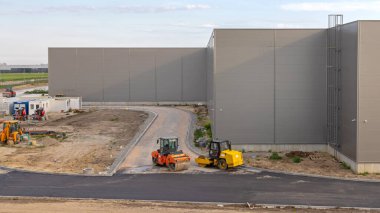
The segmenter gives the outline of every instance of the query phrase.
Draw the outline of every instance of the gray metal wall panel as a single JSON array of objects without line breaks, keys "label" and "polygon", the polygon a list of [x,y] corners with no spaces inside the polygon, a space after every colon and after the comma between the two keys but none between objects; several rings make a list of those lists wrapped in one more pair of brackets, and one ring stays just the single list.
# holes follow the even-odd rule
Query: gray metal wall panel
[{"label": "gray metal wall panel", "polygon": [[215,30],[215,72],[214,76],[215,90],[215,137],[231,139],[236,144],[321,144],[325,143],[324,129],[326,124],[326,85],[325,81],[326,55],[326,30]]},{"label": "gray metal wall panel", "polygon": [[95,101],[104,100],[103,79],[103,49],[95,48],[78,48],[77,51],[77,57],[76,64],[78,76],[77,82],[79,84],[76,86],[77,92],[77,96],[87,97],[86,98],[87,101]]},{"label": "gray metal wall panel", "polygon": [[182,68],[183,80],[182,78],[183,86],[182,91],[183,100],[190,101],[199,101],[201,100],[206,101],[206,93],[207,95],[206,86],[207,82],[206,59],[206,49],[192,48],[181,50],[186,54],[182,54]]},{"label": "gray metal wall panel", "polygon": [[104,101],[117,102],[125,102],[129,101],[129,69],[128,71],[129,63],[129,49],[125,48],[105,48],[104,51]]},{"label": "gray metal wall panel", "polygon": [[161,50],[159,54],[156,55],[156,70],[157,92],[157,100],[164,101],[175,101],[182,100],[182,52],[180,48],[175,50]]},{"label": "gray metal wall panel", "polygon": [[50,94],[55,95],[61,93],[72,96],[82,96],[84,101],[139,102],[171,101],[178,102],[182,102],[197,101],[202,102],[206,101],[206,48],[70,48],[50,48],[49,51],[49,80]]},{"label": "gray metal wall panel", "polygon": [[357,136],[357,129],[356,122],[352,121],[356,119],[357,113],[357,80],[358,36],[358,28],[357,21],[353,23],[342,25],[342,70],[341,74],[342,88],[341,98],[342,102],[341,115],[340,127],[339,136],[340,151],[345,155],[353,160],[356,160]]},{"label": "gray metal wall panel", "polygon": [[358,121],[359,127],[358,150],[358,162],[367,162],[380,163],[380,143],[379,141],[380,135],[380,72],[379,68],[380,50],[380,21],[359,21],[359,80],[358,84],[359,98],[359,117]]},{"label": "gray metal wall panel", "polygon": [[235,144],[246,144],[259,143],[264,144],[273,143],[274,139],[274,35],[273,30],[215,30],[215,72],[214,76],[215,100],[215,137],[230,139]]},{"label": "gray metal wall panel", "polygon": [[50,87],[49,88],[49,95],[64,94],[71,95],[76,93],[76,88],[79,82],[78,83],[76,68],[76,48],[49,48],[49,54],[48,52],[49,62],[49,70],[53,70],[49,72],[48,79]]},{"label": "gray metal wall panel", "polygon": [[318,144],[325,143],[324,133],[326,121],[326,70],[326,30],[276,30],[275,35],[276,39],[275,43],[276,47],[275,54],[275,133],[275,143],[282,144],[303,144],[314,143]]},{"label": "gray metal wall panel", "polygon": [[130,101],[134,102],[138,102],[140,101],[144,102],[149,101],[156,101],[156,64],[155,66],[156,60],[156,49],[131,49],[130,56],[130,67],[129,65],[130,71]]}]

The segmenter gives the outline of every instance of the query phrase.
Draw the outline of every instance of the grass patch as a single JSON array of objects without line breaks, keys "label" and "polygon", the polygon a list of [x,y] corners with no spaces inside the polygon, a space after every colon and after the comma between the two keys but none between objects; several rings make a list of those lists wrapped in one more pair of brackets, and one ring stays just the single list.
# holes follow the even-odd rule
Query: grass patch
[{"label": "grass patch", "polygon": [[273,152],[269,158],[271,160],[281,160],[282,158],[277,152]]},{"label": "grass patch", "polygon": [[48,73],[4,73],[0,74],[0,80],[1,82],[14,81],[33,80],[34,79],[47,79],[48,77]]},{"label": "grass patch", "polygon": [[204,137],[204,132],[200,129],[196,129],[194,132],[194,141],[196,141],[201,138]]},{"label": "grass patch", "polygon": [[35,90],[27,91],[26,90],[25,94],[48,94],[48,90],[40,89],[33,89]]},{"label": "grass patch", "polygon": [[212,138],[212,133],[211,122],[209,122],[204,125],[204,126],[206,130],[206,133],[209,138]]},{"label": "grass patch", "polygon": [[295,163],[300,163],[302,161],[301,157],[297,156],[296,156],[292,158],[292,162]]},{"label": "grass patch", "polygon": [[363,172],[365,173],[359,173],[359,175],[366,176],[370,175],[369,174],[368,172]]},{"label": "grass patch", "polygon": [[341,167],[344,169],[350,170],[351,168],[349,164],[348,166],[348,164],[344,162],[340,162]]}]

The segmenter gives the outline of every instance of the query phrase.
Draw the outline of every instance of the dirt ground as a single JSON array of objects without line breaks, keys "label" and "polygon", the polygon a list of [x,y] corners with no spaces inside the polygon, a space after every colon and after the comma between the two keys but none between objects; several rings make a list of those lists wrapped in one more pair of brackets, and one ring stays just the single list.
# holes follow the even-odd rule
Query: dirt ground
[{"label": "dirt ground", "polygon": [[148,113],[119,109],[105,110],[91,110],[80,113],[49,113],[48,120],[34,125],[22,123],[21,126],[28,130],[47,130],[67,133],[65,138],[59,138],[48,136],[32,137],[31,141],[35,140],[37,143],[33,145],[29,142],[23,142],[12,147],[6,145],[0,146],[0,165],[9,167],[27,169],[25,170],[67,173],[83,173],[83,168],[89,168],[93,169],[94,173],[105,172],[115,159],[120,150],[124,148],[134,136],[148,116]]},{"label": "dirt ground", "polygon": [[334,209],[326,210],[304,209],[285,208],[283,209],[270,209],[258,208],[250,209],[245,206],[224,206],[208,204],[192,204],[170,203],[145,202],[133,201],[107,200],[36,200],[28,199],[16,200],[4,199],[0,201],[0,212],[28,212],[32,213],[53,212],[71,213],[72,212],[105,212],[122,213],[126,212],[143,213],[154,213],[158,212],[175,213],[221,213],[244,212],[267,213],[277,212],[284,213],[304,212],[305,213],[317,213],[321,212],[332,213],[347,213],[351,212],[353,213],[370,212],[368,211],[363,211],[347,209]]},{"label": "dirt ground", "polygon": [[303,173],[336,177],[354,178],[369,179],[380,179],[380,174],[356,174],[342,163],[338,161],[332,156],[327,153],[322,152],[302,153],[307,155],[301,158],[301,162],[297,163],[293,163],[293,156],[287,157],[286,153],[280,152],[277,154],[283,159],[277,160],[271,160],[270,157],[273,154],[270,152],[247,152],[249,153],[244,153],[244,157],[247,164],[257,168],[261,168],[281,171]]}]

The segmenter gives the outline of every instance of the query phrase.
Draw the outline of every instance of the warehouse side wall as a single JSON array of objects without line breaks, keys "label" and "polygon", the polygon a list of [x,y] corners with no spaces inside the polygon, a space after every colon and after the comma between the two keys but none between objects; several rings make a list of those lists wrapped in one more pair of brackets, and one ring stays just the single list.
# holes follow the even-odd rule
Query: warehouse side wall
[{"label": "warehouse side wall", "polygon": [[216,29],[215,34],[215,65],[214,72],[215,104],[215,137],[229,139],[235,144],[258,144],[269,145],[276,144],[280,145],[289,144],[325,144],[326,106],[326,85],[325,81],[326,55],[326,30],[322,29],[290,30],[232,30]]},{"label": "warehouse side wall", "polygon": [[366,169],[371,171],[380,172],[380,151],[379,147],[380,129],[380,72],[379,67],[380,51],[380,21],[359,21],[359,57],[358,86],[359,100],[358,107],[359,111],[358,126],[358,162],[366,164],[377,163],[372,165],[368,165]]},{"label": "warehouse side wall", "polygon": [[339,133],[339,145],[338,150],[347,157],[354,161],[356,160],[357,140],[357,99],[357,88],[358,54],[358,22],[353,22],[348,24],[342,25],[341,39],[342,49],[341,51],[342,55],[342,64],[341,79],[342,83],[341,90],[341,115]]},{"label": "warehouse side wall", "polygon": [[81,96],[85,102],[202,102],[206,102],[206,48],[49,48],[49,95],[63,94],[67,96]]}]

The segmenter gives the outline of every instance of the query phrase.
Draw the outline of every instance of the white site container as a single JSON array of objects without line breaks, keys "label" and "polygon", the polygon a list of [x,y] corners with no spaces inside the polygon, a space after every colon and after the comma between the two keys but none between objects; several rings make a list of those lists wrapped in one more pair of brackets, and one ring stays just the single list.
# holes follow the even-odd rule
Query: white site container
[{"label": "white site container", "polygon": [[37,99],[29,100],[29,114],[27,115],[31,115],[34,114],[35,110],[42,107],[43,109],[44,107],[45,112],[49,112],[50,110],[50,99],[45,99],[46,98],[42,99]]},{"label": "white site container", "polygon": [[0,115],[8,115],[10,113],[10,109],[12,104],[11,102],[6,99],[8,98],[1,97],[0,100]]},{"label": "white site container", "polygon": [[51,99],[50,100],[50,112],[56,112],[67,111],[77,109],[81,109],[82,105],[82,99],[79,97],[55,97]]}]

